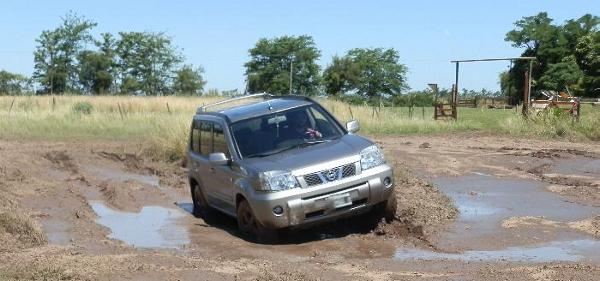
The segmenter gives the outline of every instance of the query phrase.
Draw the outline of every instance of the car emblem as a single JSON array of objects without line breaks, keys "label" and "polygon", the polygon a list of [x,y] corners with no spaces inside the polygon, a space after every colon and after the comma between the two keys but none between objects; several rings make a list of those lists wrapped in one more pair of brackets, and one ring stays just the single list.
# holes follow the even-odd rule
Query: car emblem
[{"label": "car emblem", "polygon": [[332,169],[325,172],[325,175],[328,181],[333,181],[337,179],[338,175],[338,169]]}]

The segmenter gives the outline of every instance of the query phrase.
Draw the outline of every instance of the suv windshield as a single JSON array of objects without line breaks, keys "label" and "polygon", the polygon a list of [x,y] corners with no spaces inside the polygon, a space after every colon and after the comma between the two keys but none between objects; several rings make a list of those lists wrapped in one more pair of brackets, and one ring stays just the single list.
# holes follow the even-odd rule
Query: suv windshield
[{"label": "suv windshield", "polygon": [[236,122],[231,126],[234,137],[242,157],[262,157],[278,153],[287,150],[312,145],[337,139],[342,136],[342,131],[337,124],[321,107],[314,105],[310,105],[301,107]]}]

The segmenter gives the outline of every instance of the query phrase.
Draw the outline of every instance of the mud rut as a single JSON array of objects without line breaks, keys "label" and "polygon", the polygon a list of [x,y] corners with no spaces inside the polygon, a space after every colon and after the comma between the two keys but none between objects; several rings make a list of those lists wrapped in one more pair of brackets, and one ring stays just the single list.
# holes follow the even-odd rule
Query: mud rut
[{"label": "mud rut", "polygon": [[[239,236],[234,219],[215,213],[206,221],[191,215],[191,206],[184,168],[172,163],[154,162],[139,156],[134,146],[115,143],[0,143],[2,154],[0,165],[5,170],[2,188],[8,190],[31,215],[41,223],[48,242],[45,246],[0,252],[0,261],[32,265],[49,264],[34,272],[57,271],[73,279],[193,279],[200,274],[208,280],[339,280],[343,279],[392,280],[409,280],[423,278],[446,280],[502,280],[506,278],[525,280],[566,277],[593,280],[600,275],[600,242],[600,159],[597,146],[564,149],[564,143],[544,143],[544,148],[501,145],[505,140],[465,141],[448,149],[447,138],[413,138],[381,139],[380,144],[387,152],[388,160],[396,166],[396,180],[400,191],[398,219],[391,224],[372,224],[366,216],[353,220],[345,220],[298,232],[285,233],[279,245],[260,245]],[[514,201],[519,195],[531,198],[520,204]],[[565,212],[554,212],[560,207]],[[506,191],[506,186],[516,187]]]}]

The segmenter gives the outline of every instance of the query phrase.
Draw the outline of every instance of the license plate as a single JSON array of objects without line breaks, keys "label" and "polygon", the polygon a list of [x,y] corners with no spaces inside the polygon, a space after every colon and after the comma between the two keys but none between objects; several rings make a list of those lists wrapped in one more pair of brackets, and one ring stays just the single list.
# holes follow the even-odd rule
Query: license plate
[{"label": "license plate", "polygon": [[349,194],[341,194],[339,195],[333,195],[328,198],[329,201],[332,202],[334,208],[339,208],[348,206],[352,205],[352,200]]}]

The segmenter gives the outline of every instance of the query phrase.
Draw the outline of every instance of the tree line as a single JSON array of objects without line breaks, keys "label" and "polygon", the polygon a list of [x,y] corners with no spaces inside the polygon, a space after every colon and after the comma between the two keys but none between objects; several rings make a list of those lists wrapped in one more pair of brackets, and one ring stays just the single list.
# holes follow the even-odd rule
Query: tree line
[{"label": "tree line", "polygon": [[[84,94],[168,95],[177,94],[236,94],[237,91],[218,92],[215,88],[204,92],[203,68],[183,63],[184,58],[180,51],[164,33],[136,32],[101,33],[98,39],[90,35],[97,23],[69,11],[58,28],[43,31],[36,41],[37,45],[34,54],[34,72],[31,78],[4,71],[0,72],[0,94],[16,94],[33,91],[35,84],[35,94],[61,94],[65,93]],[[359,96],[373,102],[392,98],[408,88],[405,77],[407,68],[399,62],[399,53],[393,49],[372,48],[351,50],[343,57],[334,56],[332,64],[323,71],[317,63],[320,53],[312,36],[285,36],[268,39],[261,39],[249,50],[250,60],[245,64],[247,85],[245,93],[267,92],[278,95],[290,93],[313,96],[326,93],[338,97],[348,93],[352,96]]]},{"label": "tree line", "polygon": [[[166,34],[151,32],[133,32],[103,33],[97,38],[91,37],[91,30],[96,27],[96,23],[74,13],[68,13],[58,28],[44,31],[36,40],[37,44],[34,54],[35,70],[31,78],[0,70],[0,93],[30,92],[35,84],[39,94],[57,94],[66,93],[160,95],[186,94],[190,95],[211,94],[223,94],[214,89],[204,92],[203,68],[184,63],[184,57]],[[410,91],[406,81],[407,67],[401,63],[398,51],[392,48],[353,48],[341,56],[335,55],[324,69],[317,63],[321,56],[321,52],[310,35],[262,38],[249,50],[250,60],[245,63],[246,87],[244,93],[266,92],[278,95],[291,93],[311,96],[325,95],[355,103],[408,105],[433,103],[433,95],[428,91]],[[600,46],[599,17],[588,14],[560,25],[555,25],[545,12],[533,16],[523,18],[515,23],[515,29],[508,32],[505,39],[515,47],[524,49],[523,56],[533,56],[537,58],[533,67],[533,90],[563,90],[568,87],[576,96],[598,96],[600,92]],[[501,73],[499,79],[502,92],[462,90],[461,97],[493,97],[506,96],[515,101],[521,100],[524,83],[524,72],[529,67],[527,63],[518,61],[507,71]],[[441,89],[439,94],[450,93],[450,89]],[[237,94],[237,91],[229,91],[224,94]]]},{"label": "tree line", "polygon": [[[201,93],[206,82],[202,75],[204,71],[201,67],[195,67],[189,64],[183,64],[184,58],[178,48],[173,45],[171,39],[163,33],[129,31],[116,34],[102,33],[99,38],[94,38],[90,33],[98,24],[70,11],[62,20],[62,24],[57,28],[43,31],[36,41],[37,45],[34,54],[34,72],[30,79],[10,73],[0,72],[0,93],[18,93],[22,91],[32,91],[34,83],[37,87],[36,94],[61,94],[65,93],[84,94],[116,94],[157,95],[180,94],[196,95]],[[4,91],[5,87],[11,89]]]},{"label": "tree line", "polygon": [[[536,90],[544,90],[569,91],[576,96],[589,97],[600,97],[600,32],[599,28],[600,18],[591,14],[587,14],[577,19],[570,19],[561,24],[554,24],[552,19],[544,11],[536,15],[525,17],[515,22],[515,29],[510,31],[506,34],[505,41],[511,42],[513,47],[524,49],[521,55],[536,57],[532,71],[532,93]],[[509,70],[500,74],[500,82],[503,93],[511,97],[515,100],[522,100],[524,85],[524,73],[529,68],[528,62],[516,61]]]},{"label": "tree line", "polygon": [[312,36],[285,36],[259,40],[254,47],[249,50],[251,60],[245,64],[248,87],[247,91],[251,93],[266,92],[279,95],[290,93],[305,95],[326,95],[338,98],[353,99],[358,98],[369,103],[374,104],[392,100],[408,88],[406,81],[407,67],[399,62],[399,52],[392,48],[359,48],[351,49],[342,57],[334,56],[331,63],[322,71],[316,61],[320,58],[320,52],[317,48]]}]

